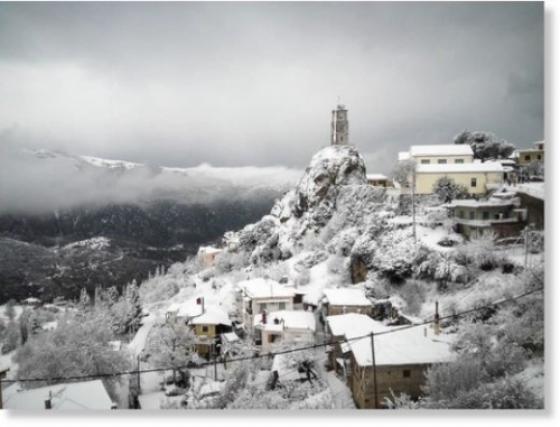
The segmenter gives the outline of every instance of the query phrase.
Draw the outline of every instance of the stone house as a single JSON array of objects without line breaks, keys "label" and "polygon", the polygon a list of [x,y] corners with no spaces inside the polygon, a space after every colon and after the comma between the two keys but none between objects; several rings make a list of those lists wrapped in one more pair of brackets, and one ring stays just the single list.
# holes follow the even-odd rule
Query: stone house
[{"label": "stone house", "polygon": [[324,289],[323,306],[323,317],[331,316],[341,314],[352,313],[371,314],[372,310],[372,303],[365,295],[365,291],[361,289],[343,288]]},{"label": "stone house", "polygon": [[381,408],[386,406],[386,398],[405,393],[415,400],[422,395],[422,387],[425,383],[425,371],[434,364],[449,363],[455,359],[451,349],[452,336],[448,335],[436,335],[430,327],[417,326],[406,328],[396,328],[391,332],[374,336],[375,367],[373,363],[371,337],[367,337],[356,340],[349,340],[351,364],[351,388],[354,400],[358,408],[363,409]]},{"label": "stone house", "polygon": [[352,374],[350,355],[350,348],[346,338],[360,337],[373,332],[378,332],[390,329],[380,322],[374,320],[367,315],[355,313],[339,314],[326,317],[326,330],[327,340],[331,343],[327,351],[328,355],[328,366],[336,372],[338,376],[344,379],[351,389]]}]

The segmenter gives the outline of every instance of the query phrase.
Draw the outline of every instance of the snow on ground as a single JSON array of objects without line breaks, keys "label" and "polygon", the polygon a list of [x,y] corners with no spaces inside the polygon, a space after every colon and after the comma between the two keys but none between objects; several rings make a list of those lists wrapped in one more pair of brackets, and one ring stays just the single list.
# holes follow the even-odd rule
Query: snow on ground
[{"label": "snow on ground", "polygon": [[441,252],[446,252],[453,251],[455,247],[445,247],[437,244],[444,239],[450,239],[460,243],[464,241],[464,237],[459,234],[452,232],[450,233],[445,227],[441,227],[431,228],[417,225],[417,235],[418,239],[422,244],[430,249]]},{"label": "snow on ground", "polygon": [[83,155],[79,157],[84,161],[94,166],[99,167],[105,167],[113,169],[114,168],[123,168],[128,170],[140,166],[144,166],[143,164],[126,161],[120,160],[105,159],[91,156]]},{"label": "snow on ground", "polygon": [[100,236],[102,237],[96,237],[75,242],[68,244],[64,246],[65,249],[82,248],[88,248],[94,250],[99,250],[104,249],[110,246],[110,239]]},{"label": "snow on ground", "polygon": [[355,409],[356,407],[353,399],[351,390],[347,386],[344,382],[343,382],[335,375],[334,371],[327,372],[326,379],[331,392],[335,410],[336,409]]},{"label": "snow on ground", "polygon": [[426,295],[426,298],[421,308],[419,317],[426,319],[432,318],[434,314],[434,307],[435,301],[439,301],[440,316],[445,316],[451,314],[452,309],[458,311],[464,311],[489,302],[499,300],[507,296],[513,296],[521,293],[523,289],[523,283],[514,274],[502,274],[501,270],[498,269],[490,272],[484,272],[479,275],[474,283],[469,288],[455,290],[451,293],[440,294],[434,286],[430,294]]},{"label": "snow on ground", "polygon": [[151,313],[147,316],[142,319],[142,326],[138,330],[136,334],[132,340],[128,345],[129,349],[134,356],[138,356],[142,351],[145,347],[148,334],[152,327],[156,321],[157,316]]},{"label": "snow on ground", "polygon": [[11,359],[15,356],[16,350],[6,354],[0,354],[0,370],[7,368],[11,369],[10,370],[7,374],[7,379],[15,378],[18,369],[18,365]]}]

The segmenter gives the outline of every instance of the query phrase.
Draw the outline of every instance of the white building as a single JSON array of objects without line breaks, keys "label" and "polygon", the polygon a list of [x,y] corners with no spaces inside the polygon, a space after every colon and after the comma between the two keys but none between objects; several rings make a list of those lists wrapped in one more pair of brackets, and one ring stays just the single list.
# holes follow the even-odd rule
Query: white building
[{"label": "white building", "polygon": [[312,343],[314,340],[314,336],[316,329],[316,321],[313,313],[304,311],[291,311],[286,310],[269,313],[265,312],[256,316],[253,325],[256,335],[260,330],[260,341],[262,353],[268,353],[272,351],[277,347],[283,345]]},{"label": "white building", "polygon": [[252,329],[254,316],[264,312],[270,313],[276,311],[289,310],[293,310],[295,292],[294,288],[287,287],[271,279],[259,278],[243,281],[238,283],[238,288],[241,293],[242,311],[242,316],[245,327]]},{"label": "white building", "polygon": [[454,164],[471,163],[473,162],[474,154],[470,145],[464,144],[443,144],[439,145],[413,145],[408,152],[399,152],[399,161],[413,159],[419,164]]}]

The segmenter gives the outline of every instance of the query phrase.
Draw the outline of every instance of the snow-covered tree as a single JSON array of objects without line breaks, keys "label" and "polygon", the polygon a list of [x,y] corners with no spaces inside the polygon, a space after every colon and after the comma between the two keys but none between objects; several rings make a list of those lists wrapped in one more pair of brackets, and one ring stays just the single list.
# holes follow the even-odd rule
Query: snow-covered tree
[{"label": "snow-covered tree", "polygon": [[174,383],[178,380],[176,375],[179,370],[182,373],[188,372],[186,368],[190,363],[199,360],[195,350],[196,336],[188,327],[180,322],[165,322],[152,328],[147,339],[146,352],[152,365],[157,368],[168,368],[172,370]]},{"label": "snow-covered tree", "polygon": [[411,184],[413,176],[416,170],[416,161],[412,159],[407,160],[399,161],[395,166],[392,173],[393,179],[403,187],[407,187]]},{"label": "snow-covered tree", "polygon": [[473,150],[474,158],[479,159],[483,161],[491,159],[504,159],[509,157],[515,149],[515,146],[502,139],[497,138],[492,132],[476,131],[473,132],[466,130],[454,137],[454,144],[469,144]]},{"label": "snow-covered tree", "polygon": [[5,354],[15,350],[20,342],[20,330],[18,326],[15,321],[10,321],[6,326],[3,336],[2,340],[1,353]]},{"label": "snow-covered tree", "polygon": [[[108,343],[114,338],[110,325],[93,314],[86,317],[69,314],[58,320],[58,325],[56,329],[33,336],[17,351],[15,359],[19,365],[18,374],[23,377],[38,378],[48,378],[102,374],[121,371],[130,369],[130,356],[122,351],[114,351]],[[42,382],[34,382],[28,386],[35,387],[56,381],[48,381]]]}]

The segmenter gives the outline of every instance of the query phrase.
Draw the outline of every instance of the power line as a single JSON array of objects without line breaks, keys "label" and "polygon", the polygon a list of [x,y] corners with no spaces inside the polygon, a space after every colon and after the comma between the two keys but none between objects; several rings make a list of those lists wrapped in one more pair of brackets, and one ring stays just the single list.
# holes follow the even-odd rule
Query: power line
[{"label": "power line", "polygon": [[[139,375],[145,373],[162,372],[172,370],[191,369],[198,369],[219,364],[239,362],[260,359],[272,358],[277,355],[281,355],[320,348],[339,343],[336,339],[335,341],[326,341],[305,346],[256,355],[239,357],[225,360],[205,362],[194,367],[186,365],[172,367],[145,369],[140,369],[107,373],[103,373],[84,375],[80,375],[61,377],[37,378],[1,379],[0,383],[31,382],[51,382],[74,381],[92,379],[108,378],[127,375]],[[540,287],[513,297],[505,298],[486,305],[456,313],[440,317],[440,321],[448,319],[454,319],[486,309],[490,309],[495,308],[499,305],[517,300],[532,294],[543,291],[545,287]],[[380,332],[370,333],[360,336],[352,337],[345,340],[346,342],[355,341],[374,336],[383,335],[400,332],[409,329],[426,325],[432,323],[432,319],[421,322],[408,325]]]}]

